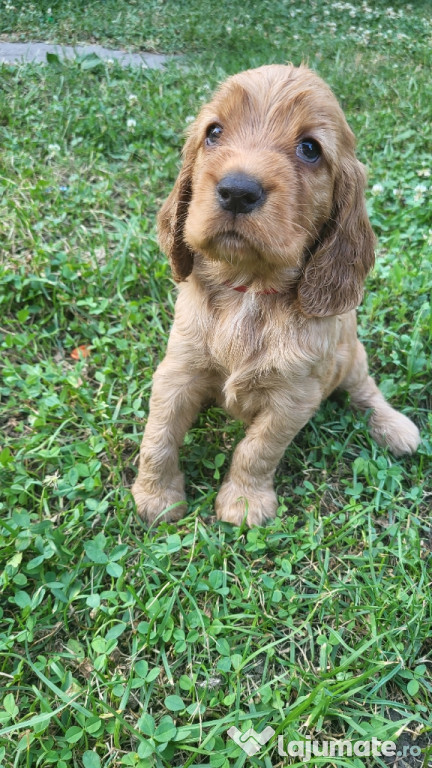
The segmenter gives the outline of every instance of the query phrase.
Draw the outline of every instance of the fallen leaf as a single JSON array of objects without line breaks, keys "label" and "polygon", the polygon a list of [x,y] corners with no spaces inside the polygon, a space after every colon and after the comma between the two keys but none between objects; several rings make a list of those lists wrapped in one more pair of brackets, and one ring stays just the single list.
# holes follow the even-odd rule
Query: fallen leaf
[{"label": "fallen leaf", "polygon": [[90,351],[88,346],[83,344],[73,349],[70,355],[74,360],[79,360],[83,358],[86,358],[90,356]]}]

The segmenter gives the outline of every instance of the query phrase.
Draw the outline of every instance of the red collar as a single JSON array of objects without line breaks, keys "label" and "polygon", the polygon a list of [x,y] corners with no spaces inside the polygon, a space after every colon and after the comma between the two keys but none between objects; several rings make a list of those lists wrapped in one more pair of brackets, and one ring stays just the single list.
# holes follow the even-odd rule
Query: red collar
[{"label": "red collar", "polygon": [[258,295],[274,295],[280,293],[276,289],[272,289],[260,291],[250,291],[249,287],[244,285],[240,286],[232,286],[232,283],[226,282],[223,284],[238,292],[244,293],[248,292],[255,293]]}]

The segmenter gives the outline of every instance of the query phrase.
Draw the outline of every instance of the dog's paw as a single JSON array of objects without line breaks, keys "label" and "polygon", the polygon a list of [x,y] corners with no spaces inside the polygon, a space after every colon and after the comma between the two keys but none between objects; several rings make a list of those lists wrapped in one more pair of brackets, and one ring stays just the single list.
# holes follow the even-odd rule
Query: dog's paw
[{"label": "dog's paw", "polygon": [[246,488],[239,485],[228,478],[221,487],[216,499],[215,508],[218,519],[239,526],[245,519],[248,526],[264,525],[267,520],[275,517],[277,506],[277,497],[271,485],[257,489]]},{"label": "dog's paw", "polygon": [[187,508],[183,486],[182,477],[179,482],[166,487],[156,487],[153,483],[150,490],[138,480],[134,484],[131,489],[136,505],[139,516],[149,524],[158,523],[163,521],[172,522],[178,521],[186,514]]},{"label": "dog's paw", "polygon": [[413,422],[407,417],[389,406],[382,412],[375,412],[370,419],[370,430],[373,437],[377,443],[388,448],[396,456],[401,456],[405,454],[411,454],[416,451],[421,441],[419,430]]}]

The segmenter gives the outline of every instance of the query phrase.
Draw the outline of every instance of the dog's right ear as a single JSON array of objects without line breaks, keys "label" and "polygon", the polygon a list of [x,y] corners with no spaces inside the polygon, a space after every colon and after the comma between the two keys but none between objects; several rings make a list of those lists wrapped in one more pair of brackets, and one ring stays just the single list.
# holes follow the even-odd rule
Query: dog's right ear
[{"label": "dog's right ear", "polygon": [[159,242],[162,249],[168,257],[170,261],[173,277],[176,282],[182,282],[189,276],[193,267],[193,252],[186,243],[183,236],[185,221],[187,217],[188,209],[192,194],[192,173],[197,149],[195,132],[191,131],[183,150],[183,163],[173,188],[158,215],[158,228]]}]

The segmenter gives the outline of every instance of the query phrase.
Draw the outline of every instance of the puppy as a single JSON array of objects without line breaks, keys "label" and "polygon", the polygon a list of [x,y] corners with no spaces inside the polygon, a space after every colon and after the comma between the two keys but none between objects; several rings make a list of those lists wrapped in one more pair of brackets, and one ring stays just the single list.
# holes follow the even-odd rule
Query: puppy
[{"label": "puppy", "polygon": [[277,498],[272,484],[275,470],[288,445],[335,387],[348,391],[353,405],[363,411],[371,409],[370,430],[375,440],[398,456],[416,451],[420,437],[415,424],[388,404],[368,373],[366,352],[357,338],[355,309],[362,299],[364,279],[374,263],[374,239],[364,203],[365,172],[355,155],[355,139],[333,94],[317,75],[305,67],[270,65],[236,74],[223,84],[192,125],[183,151],[183,165],[173,188],[158,217],[160,244],[170,259],[173,275],[180,285],[166,356],[154,375],[149,415],[141,447],[139,472],[132,489],[139,513],[148,522],[179,519],[186,511],[184,480],[178,466],[178,451],[186,432],[205,403],[213,400],[247,425],[246,435],[235,450],[230,469],[216,497],[217,518],[236,524],[260,525],[277,513]]}]

